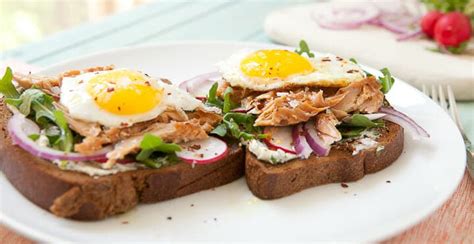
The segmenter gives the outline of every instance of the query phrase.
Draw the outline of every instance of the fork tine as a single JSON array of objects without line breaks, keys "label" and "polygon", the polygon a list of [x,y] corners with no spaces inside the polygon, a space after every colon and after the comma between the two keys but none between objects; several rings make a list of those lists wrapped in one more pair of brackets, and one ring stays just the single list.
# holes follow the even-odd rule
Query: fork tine
[{"label": "fork tine", "polygon": [[443,88],[445,88],[441,85],[438,85],[438,88],[439,102],[440,105],[447,113],[448,111],[446,100],[445,93]]},{"label": "fork tine", "polygon": [[438,104],[440,104],[439,101],[438,97],[438,93],[435,85],[432,85],[431,88],[431,96],[432,100],[433,100]]},{"label": "fork tine", "polygon": [[455,99],[453,91],[450,85],[447,86],[448,93],[449,111],[451,115],[452,118],[460,130],[463,130],[462,124],[461,124],[459,115]]},{"label": "fork tine", "polygon": [[427,88],[426,84],[422,84],[422,91],[425,95],[430,96],[430,95]]}]

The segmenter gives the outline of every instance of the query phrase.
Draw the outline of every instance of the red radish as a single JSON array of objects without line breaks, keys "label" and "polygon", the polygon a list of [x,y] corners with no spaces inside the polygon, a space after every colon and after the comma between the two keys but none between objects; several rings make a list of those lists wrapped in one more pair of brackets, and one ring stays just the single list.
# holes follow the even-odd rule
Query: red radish
[{"label": "red radish", "polygon": [[427,13],[426,13],[421,20],[421,28],[422,30],[428,37],[433,38],[434,34],[434,29],[437,22],[443,15],[441,12],[435,11],[431,11]]},{"label": "red radish", "polygon": [[265,134],[269,135],[269,137],[264,139],[264,141],[270,149],[276,150],[280,149],[285,152],[293,154],[296,154],[295,150],[294,150],[292,134],[292,127],[286,126],[284,127],[265,127],[264,131],[264,135]]},{"label": "red radish", "polygon": [[471,24],[469,18],[465,15],[459,12],[452,12],[446,14],[440,18],[436,23],[434,30],[434,37],[437,42],[442,46],[449,47],[457,47],[462,43],[470,39],[472,33],[472,29]]},{"label": "red radish", "polygon": [[295,149],[296,153],[302,158],[305,159],[309,158],[311,154],[313,151],[309,144],[308,143],[304,135],[303,126],[303,124],[297,124],[299,125],[293,127],[292,136]]},{"label": "red radish", "polygon": [[223,141],[215,137],[210,136],[206,139],[195,141],[188,142],[180,145],[183,150],[176,153],[179,158],[188,163],[193,164],[209,164],[217,161],[225,157],[228,153],[228,148],[227,144]]}]

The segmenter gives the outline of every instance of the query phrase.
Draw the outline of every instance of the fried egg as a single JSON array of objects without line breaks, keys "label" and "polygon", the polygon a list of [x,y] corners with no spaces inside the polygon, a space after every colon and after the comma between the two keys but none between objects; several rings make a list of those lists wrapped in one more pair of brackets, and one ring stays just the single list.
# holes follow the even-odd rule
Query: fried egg
[{"label": "fried egg", "polygon": [[265,91],[294,86],[342,87],[349,85],[352,82],[358,81],[366,77],[361,67],[350,61],[334,55],[315,53],[315,57],[309,57],[305,54],[301,55],[295,52],[287,50],[271,49],[267,50],[243,50],[234,54],[224,61],[217,64],[219,70],[223,76],[223,78],[233,86],[245,88],[258,91]]},{"label": "fried egg", "polygon": [[169,107],[173,107],[180,108],[187,111],[196,109],[198,107],[203,106],[202,102],[185,92],[174,86],[165,83],[160,80],[151,78],[139,72],[126,69],[118,69],[114,70],[91,73],[86,73],[73,77],[65,77],[62,81],[61,90],[60,103],[67,108],[71,117],[85,121],[92,122],[96,122],[107,127],[129,126],[135,123],[151,120],[159,115]]}]

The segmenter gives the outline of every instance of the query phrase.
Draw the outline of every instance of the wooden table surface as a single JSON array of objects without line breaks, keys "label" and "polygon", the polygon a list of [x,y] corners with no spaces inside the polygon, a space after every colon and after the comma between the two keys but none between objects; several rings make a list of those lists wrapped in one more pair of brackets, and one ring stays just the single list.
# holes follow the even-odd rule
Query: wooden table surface
[{"label": "wooden table surface", "polygon": [[[93,52],[112,48],[153,42],[176,40],[219,40],[271,42],[263,31],[262,24],[266,14],[275,9],[297,2],[308,2],[308,0],[297,1],[283,0],[273,1],[159,1],[144,5],[128,12],[106,18],[101,22],[85,24],[76,28],[56,34],[44,40],[17,48],[3,53],[3,59],[13,59],[39,66],[46,66],[67,59]],[[453,197],[431,216],[412,228],[384,242],[389,243],[474,243],[474,181],[466,174]],[[470,138],[474,138],[474,102],[465,102],[459,104],[462,120]],[[18,234],[4,226],[0,225],[0,243],[32,243],[32,241]]]}]

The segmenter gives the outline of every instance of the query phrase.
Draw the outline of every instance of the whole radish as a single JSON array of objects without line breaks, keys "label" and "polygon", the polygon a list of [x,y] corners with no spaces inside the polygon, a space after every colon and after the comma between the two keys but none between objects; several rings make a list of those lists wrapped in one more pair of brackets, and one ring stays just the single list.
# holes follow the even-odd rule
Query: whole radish
[{"label": "whole radish", "polygon": [[421,28],[422,30],[428,37],[433,38],[434,34],[434,28],[436,23],[443,15],[444,14],[438,11],[431,11],[427,13],[426,13],[421,20]]},{"label": "whole radish", "polygon": [[459,12],[450,12],[440,17],[436,22],[434,29],[434,37],[440,46],[449,47],[457,47],[464,42],[470,39],[472,32],[472,27],[469,18],[465,15]]}]

